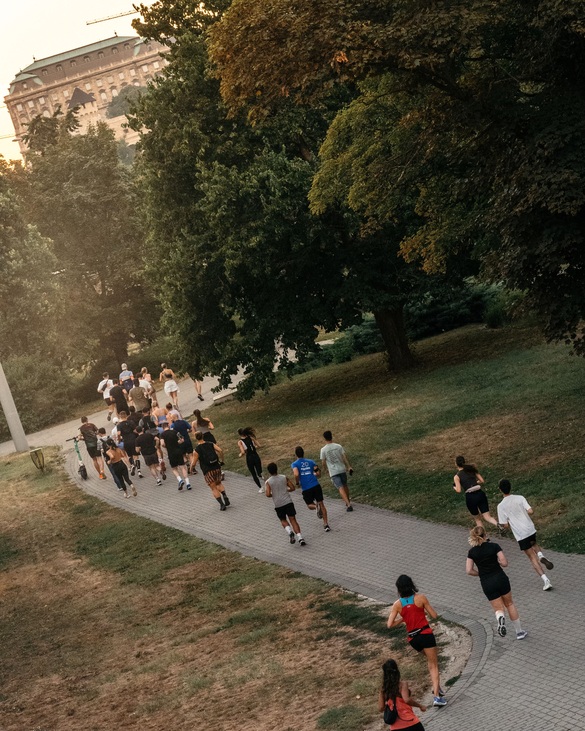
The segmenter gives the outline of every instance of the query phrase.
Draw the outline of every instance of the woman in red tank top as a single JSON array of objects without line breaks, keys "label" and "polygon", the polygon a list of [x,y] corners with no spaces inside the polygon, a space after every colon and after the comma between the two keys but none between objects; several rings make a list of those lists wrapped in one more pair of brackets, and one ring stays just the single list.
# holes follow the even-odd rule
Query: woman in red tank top
[{"label": "woman in red tank top", "polygon": [[413,707],[417,707],[424,713],[426,708],[411,697],[408,683],[401,680],[399,669],[395,660],[391,659],[382,665],[383,675],[383,681],[379,696],[378,710],[383,713],[387,705],[392,711],[395,707],[399,717],[390,725],[390,729],[394,731],[401,729],[410,729],[410,731],[424,731],[424,727],[412,710]]},{"label": "woman in red tank top", "polygon": [[419,594],[411,578],[406,575],[400,575],[396,582],[399,598],[392,606],[387,624],[388,628],[392,628],[405,622],[409,643],[414,649],[425,654],[433,687],[433,705],[439,707],[445,706],[447,702],[444,698],[444,694],[440,686],[440,679],[436,641],[434,634],[428,622],[427,616],[437,620],[438,615],[424,594]]}]

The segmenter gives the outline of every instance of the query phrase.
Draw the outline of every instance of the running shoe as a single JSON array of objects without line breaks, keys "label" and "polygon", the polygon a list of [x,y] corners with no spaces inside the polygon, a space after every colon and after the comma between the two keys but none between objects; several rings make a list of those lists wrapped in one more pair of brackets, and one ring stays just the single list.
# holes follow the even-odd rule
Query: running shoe
[{"label": "running shoe", "polygon": [[330,526],[328,524],[324,526],[324,531],[326,532],[330,532],[331,530]]},{"label": "running shoe", "polygon": [[539,560],[548,570],[552,570],[554,568],[554,564],[549,560],[546,557],[542,556]]},{"label": "running shoe", "polygon": [[299,545],[302,546],[306,546],[306,542],[304,538],[300,538],[302,539],[299,539]]},{"label": "running shoe", "polygon": [[258,490],[258,493],[261,494],[265,492],[265,489],[262,487],[261,486]]},{"label": "running shoe", "polygon": [[107,416],[107,420],[108,422],[111,421],[111,414],[108,414]]},{"label": "running shoe", "polygon": [[498,622],[497,631],[498,635],[502,637],[506,637],[507,631],[505,624],[505,618],[502,614],[498,618]]},{"label": "running shoe", "polygon": [[229,498],[224,493],[223,497],[223,501],[226,506],[226,507],[231,505]]},{"label": "running shoe", "polygon": [[347,505],[346,512],[353,512],[353,510],[354,510],[352,505],[350,504],[348,507]]},{"label": "running shoe", "polygon": [[182,491],[185,483],[184,484],[184,480],[180,480],[179,484],[178,485],[178,491]]},{"label": "running shoe", "polygon": [[132,492],[133,496],[135,496],[136,498],[137,494],[138,494],[136,489],[134,485],[132,485]]},{"label": "running shoe", "polygon": [[442,698],[446,695],[445,691],[441,688],[439,688],[438,696]]},{"label": "running shoe", "polygon": [[200,394],[197,395],[197,396],[200,401],[204,401],[204,397]]},{"label": "running shoe", "polygon": [[317,515],[318,519],[321,519],[322,517],[322,512],[321,508],[317,503]]},{"label": "running shoe", "polygon": [[186,488],[187,490],[191,490],[192,488],[191,484],[188,482],[187,481]]},{"label": "running shoe", "polygon": [[436,707],[443,707],[447,705],[447,701],[443,698],[439,696],[435,696],[433,699],[433,706]]},{"label": "running shoe", "polygon": [[163,485],[162,484],[162,481],[159,479],[156,480],[156,485],[159,486]]},{"label": "running shoe", "polygon": [[162,480],[166,480],[167,478],[166,472],[163,472],[162,475]]},{"label": "running shoe", "polygon": [[[198,472],[196,468],[192,468],[191,473],[193,475],[194,475],[198,474]],[[223,475],[223,473],[221,474]],[[223,476],[222,477],[223,480]]]},{"label": "running shoe", "polygon": [[296,540],[294,533],[290,533],[289,536],[290,545],[291,544],[295,544]]},{"label": "running shoe", "polygon": [[[225,479],[225,472],[222,471],[221,476],[222,483]],[[195,475],[197,472],[198,471],[195,471]]]},{"label": "running shoe", "polygon": [[136,471],[136,469],[135,465],[132,465],[131,468],[130,472],[130,476],[134,476]]},{"label": "running shoe", "polygon": [[220,504],[220,511],[224,511],[226,510],[226,506],[223,502],[221,503]]},{"label": "running shoe", "polygon": [[521,631],[516,633],[516,639],[519,640],[525,639],[528,633],[526,630],[521,630]]},{"label": "running shoe", "polygon": [[552,589],[553,587],[549,579],[547,578],[543,586],[543,591],[548,591]]},{"label": "running shoe", "polygon": [[139,478],[144,478],[144,476],[139,470],[138,475]]},{"label": "running shoe", "polygon": [[118,491],[120,492],[124,492],[124,489],[120,487],[118,487]]},{"label": "running shoe", "polygon": [[102,471],[99,475],[99,479],[102,480],[103,480],[107,479],[105,474]]},{"label": "running shoe", "polygon": [[128,492],[126,491],[124,491],[124,497],[126,498],[130,498],[130,496]]}]

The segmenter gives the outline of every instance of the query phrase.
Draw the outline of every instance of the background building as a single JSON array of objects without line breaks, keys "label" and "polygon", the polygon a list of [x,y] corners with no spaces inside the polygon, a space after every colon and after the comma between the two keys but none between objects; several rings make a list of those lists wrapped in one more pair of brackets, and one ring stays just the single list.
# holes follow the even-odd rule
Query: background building
[{"label": "background building", "polygon": [[166,63],[159,53],[165,48],[156,42],[144,40],[136,36],[115,36],[108,39],[35,61],[17,74],[11,84],[5,101],[13,123],[21,154],[26,154],[26,146],[22,139],[32,118],[39,114],[50,117],[60,105],[64,112],[78,105],[78,118],[81,126],[78,132],[83,133],[89,125],[100,120],[106,122],[114,131],[117,139],[123,139],[129,144],[134,144],[138,137],[137,133],[123,127],[126,120],[124,115],[111,118],[106,117],[108,106],[125,86],[144,86],[159,73]]}]

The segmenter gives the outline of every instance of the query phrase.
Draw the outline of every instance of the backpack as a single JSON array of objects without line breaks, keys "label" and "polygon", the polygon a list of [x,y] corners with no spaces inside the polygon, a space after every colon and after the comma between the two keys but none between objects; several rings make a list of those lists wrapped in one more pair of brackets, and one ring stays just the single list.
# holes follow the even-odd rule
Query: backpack
[{"label": "backpack", "polygon": [[396,701],[393,702],[393,706],[392,708],[388,705],[389,701],[387,701],[384,710],[384,718],[383,716],[384,723],[391,726],[399,719],[399,714],[398,714]]},{"label": "backpack", "polygon": [[144,431],[149,433],[154,436],[159,436],[159,431],[157,426],[152,417],[153,416],[141,417],[139,424],[144,430]]},{"label": "backpack", "polygon": [[202,444],[198,444],[196,450],[203,462],[210,471],[216,470],[220,468],[220,464],[219,457],[215,449],[213,444],[209,442],[206,442]]}]

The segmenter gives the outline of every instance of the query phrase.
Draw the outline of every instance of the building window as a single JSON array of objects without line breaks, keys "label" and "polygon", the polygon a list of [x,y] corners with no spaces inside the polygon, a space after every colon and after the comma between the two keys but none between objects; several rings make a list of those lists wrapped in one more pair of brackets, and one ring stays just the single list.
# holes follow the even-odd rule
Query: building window
[{"label": "building window", "polygon": [[101,79],[98,79],[96,82],[97,87],[102,87],[103,83]]},{"label": "building window", "polygon": [[136,71],[133,67],[131,70],[130,68],[129,74],[130,72],[130,76],[134,76],[136,75]]},{"label": "building window", "polygon": [[16,106],[17,111],[22,111],[23,109],[23,105],[20,103],[19,102]]},{"label": "building window", "polygon": [[41,105],[44,105],[45,103],[45,96],[44,98],[43,96],[39,98],[39,101]]},{"label": "building window", "polygon": [[103,90],[101,91],[100,92],[100,97],[102,101],[106,102],[107,100],[107,95],[105,91]]},{"label": "building window", "polygon": [[59,72],[63,71],[62,70],[62,64],[61,66],[60,64],[56,66],[56,70]]},{"label": "building window", "polygon": [[112,50],[112,54],[116,54],[118,53],[118,49],[117,47],[113,47]]},{"label": "building window", "polygon": [[141,86],[140,85],[140,83],[138,79],[134,79],[132,83],[135,87]]},{"label": "building window", "polygon": [[51,116],[49,111],[48,109],[44,109],[42,112],[43,117],[48,118]]},{"label": "building window", "polygon": [[71,67],[75,67],[76,65],[76,60],[74,59],[70,61],[70,65]]},{"label": "building window", "polygon": [[147,64],[144,64],[141,68],[141,70],[145,73],[147,73],[149,69]]},{"label": "building window", "polygon": [[86,82],[85,85],[85,89],[89,91],[91,88],[91,84],[88,82]]},{"label": "building window", "polygon": [[43,69],[42,71],[42,75],[45,76],[49,75],[48,74],[48,70],[47,69]]},{"label": "building window", "polygon": [[104,54],[103,51],[99,51],[101,52],[98,52],[98,59],[100,59],[104,58]]},{"label": "building window", "polygon": [[27,104],[29,108],[33,108],[34,106],[34,102],[33,100],[29,100],[27,103]]},{"label": "building window", "polygon": [[112,97],[116,97],[118,96],[118,92],[116,88],[112,88],[111,91]]},{"label": "building window", "polygon": [[28,89],[28,84],[25,82],[24,81],[22,85],[24,89]]},{"label": "building window", "polygon": [[160,67],[160,65],[158,61],[156,61],[153,63],[153,67],[156,69],[159,69]]},{"label": "building window", "polygon": [[65,98],[68,98],[70,94],[70,92],[68,90],[64,90],[63,94]]},{"label": "building window", "polygon": [[131,46],[127,43],[125,43],[124,46],[125,49],[129,49],[130,47]]},{"label": "building window", "polygon": [[52,100],[54,104],[58,103],[59,102],[59,98],[58,95],[53,95]]},{"label": "building window", "polygon": [[124,79],[125,77],[125,76],[124,72],[121,72],[118,74],[119,78],[120,79]]},{"label": "building window", "polygon": [[26,126],[28,122],[27,118],[23,116],[24,117],[20,117],[20,123],[22,127]]},{"label": "building window", "polygon": [[90,61],[90,57],[88,56],[84,56],[84,61],[85,63],[89,63]]},{"label": "building window", "polygon": [[114,79],[113,76],[108,76],[107,79],[108,83],[113,83]]}]

